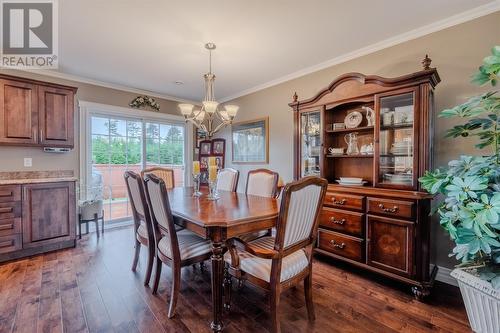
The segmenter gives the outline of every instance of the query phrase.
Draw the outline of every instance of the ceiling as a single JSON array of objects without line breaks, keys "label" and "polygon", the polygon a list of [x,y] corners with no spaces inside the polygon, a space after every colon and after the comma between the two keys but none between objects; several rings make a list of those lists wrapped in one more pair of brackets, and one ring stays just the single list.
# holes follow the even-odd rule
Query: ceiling
[{"label": "ceiling", "polygon": [[[200,100],[204,93],[202,76],[208,69],[208,54],[203,45],[210,40],[218,45],[213,55],[213,71],[217,76],[215,93],[218,100],[226,100],[278,80],[296,76],[319,64],[327,65],[329,61],[365,47],[432,24],[469,11],[478,11],[477,7],[490,9],[495,1],[485,0],[436,0],[420,1],[378,0],[374,1],[354,0],[347,1],[337,0],[251,0],[184,1],[156,0],[59,0],[60,17],[59,26],[59,72],[115,85],[147,90],[158,95],[167,95],[190,100]],[[174,84],[182,80],[182,85]]]}]

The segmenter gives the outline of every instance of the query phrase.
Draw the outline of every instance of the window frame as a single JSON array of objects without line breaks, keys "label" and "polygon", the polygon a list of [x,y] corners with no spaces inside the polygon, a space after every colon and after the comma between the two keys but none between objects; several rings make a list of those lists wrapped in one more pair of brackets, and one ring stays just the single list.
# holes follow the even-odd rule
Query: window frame
[{"label": "window frame", "polygon": [[[142,159],[142,168],[146,167],[145,149],[146,141],[145,124],[148,122],[180,126],[184,128],[184,183],[187,187],[192,184],[191,173],[192,164],[188,162],[192,160],[192,153],[193,127],[191,123],[186,123],[184,117],[176,115],[135,109],[90,102],[84,101],[79,101],[80,117],[80,135],[79,142],[80,164],[80,175],[79,188],[82,189],[86,188],[87,181],[90,177],[92,160],[91,142],[92,138],[91,127],[91,120],[92,116],[111,118],[120,120],[139,121],[142,123],[142,151],[144,155]],[[83,192],[80,189],[80,199]]]}]

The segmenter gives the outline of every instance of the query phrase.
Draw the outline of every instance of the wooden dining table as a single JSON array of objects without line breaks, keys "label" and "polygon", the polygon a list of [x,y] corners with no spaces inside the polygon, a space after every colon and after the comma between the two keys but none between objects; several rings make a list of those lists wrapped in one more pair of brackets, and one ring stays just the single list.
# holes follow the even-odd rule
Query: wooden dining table
[{"label": "wooden dining table", "polygon": [[214,201],[208,199],[207,190],[202,189],[203,196],[197,197],[193,196],[193,187],[176,187],[168,190],[169,201],[172,213],[176,219],[176,223],[211,241],[212,247],[212,253],[211,260],[212,268],[211,272],[213,319],[211,323],[211,329],[215,332],[220,332],[224,329],[222,320],[223,312],[223,277],[224,261],[223,257],[226,240],[246,233],[269,229],[275,225],[278,217],[279,204],[277,199],[250,195],[235,192],[219,191],[219,199]]}]

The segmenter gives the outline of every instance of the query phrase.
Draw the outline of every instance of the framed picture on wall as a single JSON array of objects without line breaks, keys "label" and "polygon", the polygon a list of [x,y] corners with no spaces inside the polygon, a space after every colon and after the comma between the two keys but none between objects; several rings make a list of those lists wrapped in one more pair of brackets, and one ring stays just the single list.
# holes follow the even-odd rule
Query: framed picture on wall
[{"label": "framed picture on wall", "polygon": [[269,160],[269,117],[249,121],[241,122],[232,124],[232,163],[267,164]]},{"label": "framed picture on wall", "polygon": [[212,140],[212,153],[215,155],[223,155],[225,152],[225,140],[223,139],[216,139]]},{"label": "framed picture on wall", "polygon": [[211,148],[212,142],[209,140],[205,140],[200,142],[200,155],[210,155],[211,153]]}]

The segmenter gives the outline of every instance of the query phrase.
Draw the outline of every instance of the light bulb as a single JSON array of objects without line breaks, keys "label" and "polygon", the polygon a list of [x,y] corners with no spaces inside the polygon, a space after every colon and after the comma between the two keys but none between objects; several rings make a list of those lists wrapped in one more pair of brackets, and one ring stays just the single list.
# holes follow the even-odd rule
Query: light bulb
[{"label": "light bulb", "polygon": [[192,104],[178,104],[178,106],[182,115],[185,116],[187,116],[191,115],[192,111],[194,107],[194,105]]},{"label": "light bulb", "polygon": [[216,110],[219,103],[215,101],[203,101],[203,106],[205,111],[210,114],[213,114]]},{"label": "light bulb", "polygon": [[239,106],[235,105],[225,105],[225,109],[229,117],[234,118],[236,115],[239,109]]}]

